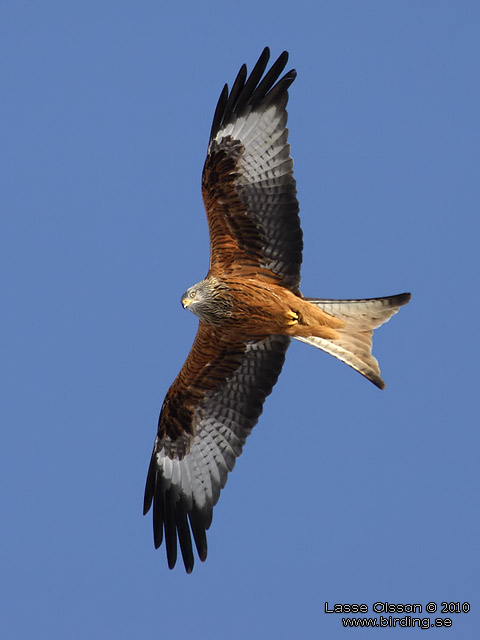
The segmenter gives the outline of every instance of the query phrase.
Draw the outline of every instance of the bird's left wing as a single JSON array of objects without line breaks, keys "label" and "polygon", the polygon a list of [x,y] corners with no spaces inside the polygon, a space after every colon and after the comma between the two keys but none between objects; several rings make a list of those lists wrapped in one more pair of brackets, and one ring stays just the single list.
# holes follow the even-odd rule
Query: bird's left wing
[{"label": "bird's left wing", "polygon": [[184,366],[166,396],[159,419],[159,427],[149,468],[145,490],[144,513],[148,513],[153,501],[153,523],[155,547],[159,547],[165,537],[168,565],[172,569],[177,559],[177,536],[187,572],[192,572],[194,561],[191,535],[192,531],[200,560],[205,560],[207,554],[206,531],[211,524],[213,508],[249,434],[260,416],[265,398],[271,391],[281,371],[290,339],[284,336],[271,336],[260,341],[243,344],[223,343],[222,335],[201,322],[195,342]]},{"label": "bird's left wing", "polygon": [[286,107],[289,87],[297,75],[293,69],[280,78],[288,59],[288,52],[283,52],[262,79],[270,54],[266,47],[248,78],[245,64],[240,70],[230,92],[226,84],[219,100],[213,120],[209,145],[202,178],[202,191],[210,232],[210,275],[219,276],[237,270],[244,275],[252,273],[270,278],[295,291],[299,288],[302,256],[302,235],[298,213],[299,209],[288,136]]}]

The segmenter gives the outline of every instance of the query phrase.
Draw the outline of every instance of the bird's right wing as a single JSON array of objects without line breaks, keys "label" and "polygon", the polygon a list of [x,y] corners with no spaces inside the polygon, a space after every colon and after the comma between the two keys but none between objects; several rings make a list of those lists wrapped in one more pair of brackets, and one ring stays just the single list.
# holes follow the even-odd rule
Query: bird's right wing
[{"label": "bird's right wing", "polygon": [[148,513],[153,501],[153,523],[155,548],[161,545],[164,535],[169,567],[173,569],[177,556],[177,535],[187,573],[192,571],[194,562],[191,535],[192,531],[200,560],[205,560],[207,554],[206,531],[211,524],[213,508],[242,449],[246,439],[260,416],[265,398],[271,391],[282,368],[290,338],[283,336],[271,336],[260,341],[243,344],[224,343],[221,335],[211,327],[200,323],[195,342],[182,370],[168,392],[163,404],[145,489],[144,513]]}]

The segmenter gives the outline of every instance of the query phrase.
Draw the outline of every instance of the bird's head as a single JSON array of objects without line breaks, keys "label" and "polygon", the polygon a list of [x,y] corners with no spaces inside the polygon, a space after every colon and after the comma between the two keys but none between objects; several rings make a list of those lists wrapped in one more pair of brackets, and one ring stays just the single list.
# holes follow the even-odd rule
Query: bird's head
[{"label": "bird's head", "polygon": [[184,309],[188,309],[193,313],[202,319],[209,305],[211,304],[212,296],[211,288],[206,280],[203,280],[189,288],[181,297],[181,303]]},{"label": "bird's head", "polygon": [[181,299],[181,303],[184,309],[188,309],[193,312],[195,307],[203,298],[202,294],[201,283],[199,283],[189,288],[182,296]]},{"label": "bird's head", "polygon": [[227,315],[231,315],[231,305],[229,301],[229,296],[225,296],[226,290],[225,286],[215,279],[211,277],[201,281],[188,289],[181,297],[181,303],[184,309],[188,309],[203,321],[212,324],[217,324],[221,319]]}]

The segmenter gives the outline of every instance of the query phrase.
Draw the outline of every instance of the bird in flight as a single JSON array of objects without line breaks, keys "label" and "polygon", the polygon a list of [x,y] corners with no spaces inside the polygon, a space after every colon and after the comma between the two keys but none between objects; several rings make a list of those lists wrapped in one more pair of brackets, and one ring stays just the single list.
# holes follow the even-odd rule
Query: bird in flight
[{"label": "bird in flight", "polygon": [[291,338],[306,342],[340,359],[383,390],[384,386],[377,360],[372,354],[372,333],[411,299],[409,293],[380,298],[356,300],[332,300],[304,297],[299,289],[302,254],[302,234],[286,125],[288,90],[297,75],[293,69],[281,77],[289,55],[284,51],[264,76],[270,55],[266,47],[249,76],[243,64],[230,91],[225,84],[215,111],[202,178],[202,192],[210,234],[210,266],[206,277],[183,293],[181,304],[199,317],[198,331],[187,360],[167,393],[162,406],[145,488],[144,515],[153,506],[154,545],[157,549],[165,538],[168,567],[175,567],[178,539],[186,571],[190,574],[194,565],[192,534],[199,558],[204,561],[207,555],[206,531],[211,525],[213,508],[250,432],[259,419],[266,396],[270,394],[281,371]]}]

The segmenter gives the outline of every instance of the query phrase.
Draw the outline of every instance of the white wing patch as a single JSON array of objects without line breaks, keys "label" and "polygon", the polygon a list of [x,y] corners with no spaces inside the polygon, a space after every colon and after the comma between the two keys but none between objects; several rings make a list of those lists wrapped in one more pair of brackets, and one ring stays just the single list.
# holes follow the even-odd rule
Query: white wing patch
[{"label": "white wing patch", "polygon": [[285,126],[287,118],[285,110],[280,108],[275,104],[260,112],[254,111],[245,116],[239,117],[234,123],[230,123],[218,132],[214,140],[218,143],[228,136],[240,141],[245,149],[241,161],[242,174],[240,180],[241,184],[255,184],[284,176],[292,172],[293,162],[289,156],[290,148],[287,142],[288,131]]},{"label": "white wing patch", "polygon": [[207,506],[212,506],[217,502],[221,489],[225,486],[228,472],[232,471],[237,457],[241,454],[243,443],[233,430],[229,428],[229,424],[233,426],[235,410],[229,409],[230,416],[224,416],[221,422],[210,416],[206,416],[199,420],[201,430],[194,439],[190,452],[182,459],[170,459],[163,448],[156,454],[157,464],[165,485],[165,490],[175,485],[180,488],[190,510],[194,502],[201,509]]}]

